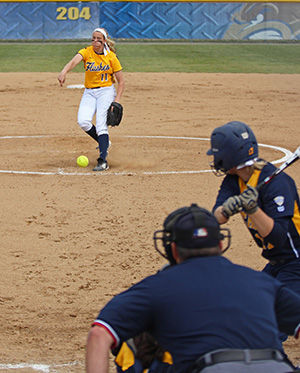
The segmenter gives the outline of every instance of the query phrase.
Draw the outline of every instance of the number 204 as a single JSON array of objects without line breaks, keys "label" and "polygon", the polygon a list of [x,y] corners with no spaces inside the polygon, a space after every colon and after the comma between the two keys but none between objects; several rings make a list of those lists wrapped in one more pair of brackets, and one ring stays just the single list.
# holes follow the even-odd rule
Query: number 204
[{"label": "number 204", "polygon": [[88,7],[83,7],[80,12],[79,7],[68,7],[70,8],[63,7],[59,7],[55,10],[59,13],[58,14],[56,18],[58,20],[76,20],[80,18],[82,18],[88,21],[91,17],[90,8]]}]

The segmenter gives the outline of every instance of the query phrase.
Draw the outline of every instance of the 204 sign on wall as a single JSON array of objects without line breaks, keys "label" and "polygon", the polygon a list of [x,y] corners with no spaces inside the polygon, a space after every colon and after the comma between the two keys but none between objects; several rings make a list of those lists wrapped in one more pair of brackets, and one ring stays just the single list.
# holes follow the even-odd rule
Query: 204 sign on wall
[{"label": "204 sign on wall", "polygon": [[62,7],[58,7],[56,10],[57,14],[58,12],[56,19],[61,21],[68,20],[76,20],[80,18],[87,20],[91,19],[91,15],[90,8],[88,7],[83,7],[81,10],[77,7],[68,7],[70,8]]}]

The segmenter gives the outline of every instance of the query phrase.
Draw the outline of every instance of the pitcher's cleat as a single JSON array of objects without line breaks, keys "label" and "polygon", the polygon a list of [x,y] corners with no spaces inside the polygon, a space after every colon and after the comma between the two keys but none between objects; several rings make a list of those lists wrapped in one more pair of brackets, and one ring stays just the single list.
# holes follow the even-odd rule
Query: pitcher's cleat
[{"label": "pitcher's cleat", "polygon": [[92,170],[95,171],[104,171],[109,169],[109,167],[107,161],[105,161],[100,158],[98,158],[98,162],[97,166]]}]

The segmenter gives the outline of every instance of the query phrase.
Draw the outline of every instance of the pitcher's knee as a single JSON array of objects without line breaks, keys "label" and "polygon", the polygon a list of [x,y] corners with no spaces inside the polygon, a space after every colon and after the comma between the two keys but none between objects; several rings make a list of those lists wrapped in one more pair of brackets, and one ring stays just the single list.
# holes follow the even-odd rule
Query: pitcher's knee
[{"label": "pitcher's knee", "polygon": [[80,127],[85,131],[87,132],[88,131],[92,128],[92,123],[90,121],[86,120],[81,120],[79,117],[77,122]]}]

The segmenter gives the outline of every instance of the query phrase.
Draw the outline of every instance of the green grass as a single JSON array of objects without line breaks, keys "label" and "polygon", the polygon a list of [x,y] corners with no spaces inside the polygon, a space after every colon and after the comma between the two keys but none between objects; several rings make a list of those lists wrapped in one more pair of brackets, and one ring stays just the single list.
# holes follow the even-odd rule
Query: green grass
[{"label": "green grass", "polygon": [[[220,73],[275,73],[300,74],[300,43],[282,44],[252,43],[165,43],[116,43],[117,53],[125,71],[130,72],[197,72]],[[85,42],[77,43],[0,43],[0,72],[59,72],[62,68],[77,52],[81,48],[89,44]],[[83,71],[82,65],[78,65],[73,71]]]}]

